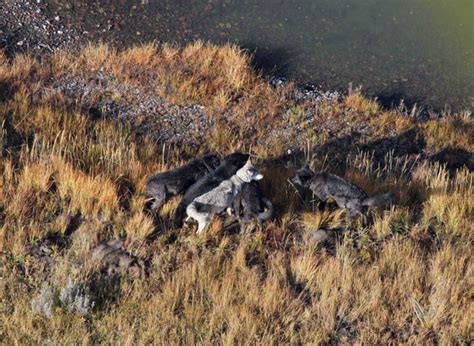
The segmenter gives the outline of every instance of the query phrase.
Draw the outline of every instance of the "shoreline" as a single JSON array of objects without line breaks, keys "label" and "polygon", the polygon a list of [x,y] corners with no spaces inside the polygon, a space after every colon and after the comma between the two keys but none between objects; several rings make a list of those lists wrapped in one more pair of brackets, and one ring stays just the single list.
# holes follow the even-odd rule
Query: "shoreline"
[{"label": "shoreline", "polygon": [[[10,57],[18,53],[32,54],[39,57],[52,54],[57,49],[79,49],[88,44],[97,44],[102,40],[108,40],[114,38],[115,30],[121,30],[114,27],[113,20],[108,19],[98,24],[93,33],[88,31],[85,24],[80,25],[78,21],[72,21],[68,18],[64,18],[57,12],[53,12],[53,6],[46,0],[39,0],[24,2],[17,0],[6,0],[0,6],[0,49],[4,49]],[[274,75],[274,69],[269,70],[256,66],[252,63],[268,82],[275,81],[279,84],[282,80],[294,82],[302,92],[308,92],[315,91],[321,93],[331,93],[336,92],[342,94],[347,93],[347,89],[338,90],[324,89],[311,82],[302,82],[297,79],[289,79],[284,76]],[[399,107],[402,102],[409,109],[416,107],[417,101],[404,101],[398,97],[384,96],[375,92],[371,98],[377,98],[383,107],[388,110]],[[450,112],[447,108],[435,108],[430,105],[421,106],[417,105],[418,110],[422,113],[422,118],[426,119],[431,116],[438,116],[443,113]],[[74,5],[67,2],[63,6],[67,12]],[[469,106],[464,109],[459,109],[458,113],[472,110]],[[140,45],[140,43],[132,44],[129,48]],[[349,82],[348,89],[353,88]],[[359,86],[353,84],[354,88]],[[89,22],[87,26],[92,26]],[[124,47],[119,49],[128,49]]]},{"label": "shoreline", "polygon": [[344,155],[361,151],[374,151],[376,162],[382,162],[389,149],[396,156],[410,155],[447,163],[449,169],[455,169],[465,164],[473,170],[474,161],[467,144],[458,150],[439,141],[451,142],[453,138],[462,137],[464,132],[451,135],[451,129],[434,141],[430,139],[433,130],[438,127],[444,128],[457,121],[464,125],[466,136],[472,131],[469,112],[443,115],[407,107],[384,108],[375,100],[366,98],[359,89],[349,90],[348,94],[322,91],[314,88],[300,88],[292,82],[277,78],[268,79],[256,73],[253,69],[250,56],[237,46],[218,46],[197,41],[193,44],[183,47],[164,45],[143,45],[121,51],[105,45],[89,45],[80,49],[60,49],[53,53],[37,58],[20,55],[8,63],[15,69],[26,67],[32,73],[26,80],[13,76],[3,82],[5,89],[4,102],[24,88],[29,89],[31,85],[42,85],[42,89],[32,92],[30,98],[33,105],[44,103],[48,97],[60,98],[59,108],[78,112],[93,120],[108,119],[131,128],[138,136],[147,137],[159,145],[176,146],[190,146],[194,150],[199,148],[203,139],[210,140],[216,146],[223,145],[222,151],[229,145],[222,136],[231,136],[238,147],[255,147],[265,152],[265,147],[281,146],[276,154],[303,152],[306,147],[316,148],[321,145],[320,153],[327,149],[338,157],[339,165],[343,162],[337,146],[342,145]]}]

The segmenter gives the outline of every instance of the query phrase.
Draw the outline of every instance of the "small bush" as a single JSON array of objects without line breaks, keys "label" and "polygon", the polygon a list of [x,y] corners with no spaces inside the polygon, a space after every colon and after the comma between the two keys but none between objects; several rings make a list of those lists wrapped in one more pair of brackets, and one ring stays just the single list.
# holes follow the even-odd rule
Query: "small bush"
[{"label": "small bush", "polygon": [[53,310],[57,303],[57,298],[56,294],[54,290],[51,286],[47,284],[43,284],[40,293],[32,300],[31,304],[33,312],[37,314],[41,315],[51,320],[53,316]]},{"label": "small bush", "polygon": [[83,316],[91,312],[95,304],[95,302],[91,300],[88,287],[82,284],[77,283],[69,281],[66,286],[62,288],[59,295],[59,299],[63,305],[66,310],[70,312],[77,313]]}]

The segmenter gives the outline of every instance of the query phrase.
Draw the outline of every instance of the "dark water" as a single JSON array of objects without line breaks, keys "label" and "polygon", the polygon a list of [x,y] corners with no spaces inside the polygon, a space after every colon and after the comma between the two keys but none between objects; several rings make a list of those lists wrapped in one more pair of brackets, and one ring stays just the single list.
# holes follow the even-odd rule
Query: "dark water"
[{"label": "dark water", "polygon": [[356,86],[361,85],[367,94],[378,97],[385,103],[398,103],[400,99],[438,110],[448,106],[454,110],[474,109],[474,0],[220,0],[205,0],[73,1],[56,0],[54,9],[73,21],[78,21],[85,26],[92,39],[101,38],[125,45],[152,40],[183,43],[196,39],[202,39],[217,42],[235,42],[254,53],[257,67],[269,72],[290,77],[302,82],[312,82],[328,89],[347,90],[349,82]]}]

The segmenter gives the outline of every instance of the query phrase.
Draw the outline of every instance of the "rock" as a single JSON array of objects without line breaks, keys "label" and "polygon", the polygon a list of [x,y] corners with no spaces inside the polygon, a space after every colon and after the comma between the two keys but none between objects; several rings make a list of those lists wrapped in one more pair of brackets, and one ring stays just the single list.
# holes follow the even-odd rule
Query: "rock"
[{"label": "rock", "polygon": [[288,84],[288,80],[286,78],[282,77],[274,76],[276,77],[272,77],[269,82],[272,87],[276,89],[284,87]]},{"label": "rock", "polygon": [[113,275],[121,273],[128,273],[134,276],[139,276],[142,272],[142,267],[137,258],[125,251],[124,247],[125,239],[116,239],[101,244],[92,251],[92,259],[97,262],[102,264],[106,269],[107,275]]},{"label": "rock", "polygon": [[320,229],[313,231],[309,232],[307,240],[308,244],[311,245],[316,246],[323,243],[324,242],[329,239],[329,233],[324,230]]}]

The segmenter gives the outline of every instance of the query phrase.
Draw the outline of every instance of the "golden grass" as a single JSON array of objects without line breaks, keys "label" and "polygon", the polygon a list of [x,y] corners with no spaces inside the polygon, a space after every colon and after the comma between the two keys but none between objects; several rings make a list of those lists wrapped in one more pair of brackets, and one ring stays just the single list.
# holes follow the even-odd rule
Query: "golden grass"
[{"label": "golden grass", "polygon": [[[169,45],[139,47],[120,52],[106,46],[88,46],[77,55],[61,51],[41,63],[22,54],[10,62],[0,55],[0,83],[9,89],[0,102],[1,141],[0,164],[0,340],[7,344],[71,343],[146,344],[387,344],[460,344],[472,341],[472,286],[473,174],[465,168],[451,174],[443,165],[394,157],[392,152],[378,166],[370,152],[348,157],[344,175],[371,193],[396,192],[396,205],[389,209],[371,211],[369,226],[358,226],[340,238],[333,253],[309,247],[301,241],[303,233],[320,228],[335,232],[346,223],[342,210],[311,210],[311,202],[286,182],[295,170],[277,162],[266,162],[285,152],[286,144],[274,139],[249,147],[258,136],[281,125],[278,110],[285,105],[288,90],[278,93],[267,86],[251,69],[249,56],[234,46],[219,47],[199,42],[183,48]],[[237,149],[250,150],[266,161],[255,160],[264,173],[263,190],[275,204],[276,220],[243,234],[225,233],[222,220],[216,218],[206,233],[196,237],[194,229],[172,230],[169,223],[180,198],[171,199],[156,215],[146,212],[144,191],[147,175],[182,165],[181,154],[196,155],[213,148],[223,155]],[[213,133],[201,139],[201,148],[157,146],[147,137],[138,137],[130,127],[108,120],[89,120],[83,110],[61,93],[35,97],[39,82],[68,75],[92,73],[92,69],[106,69],[119,81],[139,85],[153,80],[159,93],[172,103],[200,102],[218,123]],[[336,105],[314,110],[314,104],[297,108],[291,103],[286,106],[298,119],[306,109],[324,113],[328,117],[348,116],[360,121],[369,119],[376,126],[395,126],[400,132],[411,127],[423,134],[431,151],[457,147],[472,154],[472,124],[468,118],[432,121],[422,125],[381,112],[378,104],[355,92]],[[127,236],[126,249],[149,263],[148,275],[134,279],[125,275],[115,284],[100,278],[100,272],[90,261],[90,250],[101,241]],[[71,279],[90,284],[97,306],[83,317],[68,311],[62,304],[55,307],[52,320],[32,312],[31,302],[46,281],[54,287],[63,287]],[[31,256],[31,248],[48,236],[64,237],[73,216],[80,215],[82,219],[66,247],[52,254],[55,264],[48,269]],[[312,157],[309,148],[306,156],[313,167],[325,167],[330,158]],[[256,137],[247,138],[246,125],[257,125],[256,119],[262,119]],[[235,120],[220,119],[218,109],[231,111]],[[332,138],[321,136],[319,146]],[[456,121],[461,121],[461,131],[456,131]]]},{"label": "golden grass", "polygon": [[342,210],[338,210],[334,212],[325,210],[321,212],[311,213],[302,213],[302,224],[304,225],[305,229],[309,231],[313,230],[324,229],[336,229],[344,225],[344,216]]},{"label": "golden grass", "polygon": [[351,90],[351,89],[348,96],[345,99],[345,105],[351,110],[363,115],[372,116],[378,114],[381,109],[379,104],[375,101],[367,98],[363,96],[360,89]]},{"label": "golden grass", "polygon": [[462,149],[471,152],[474,150],[474,125],[472,117],[466,116],[464,117],[450,117],[446,118],[441,121],[428,121],[423,127],[424,132],[428,147],[434,150],[440,150],[444,148],[453,148]]}]

